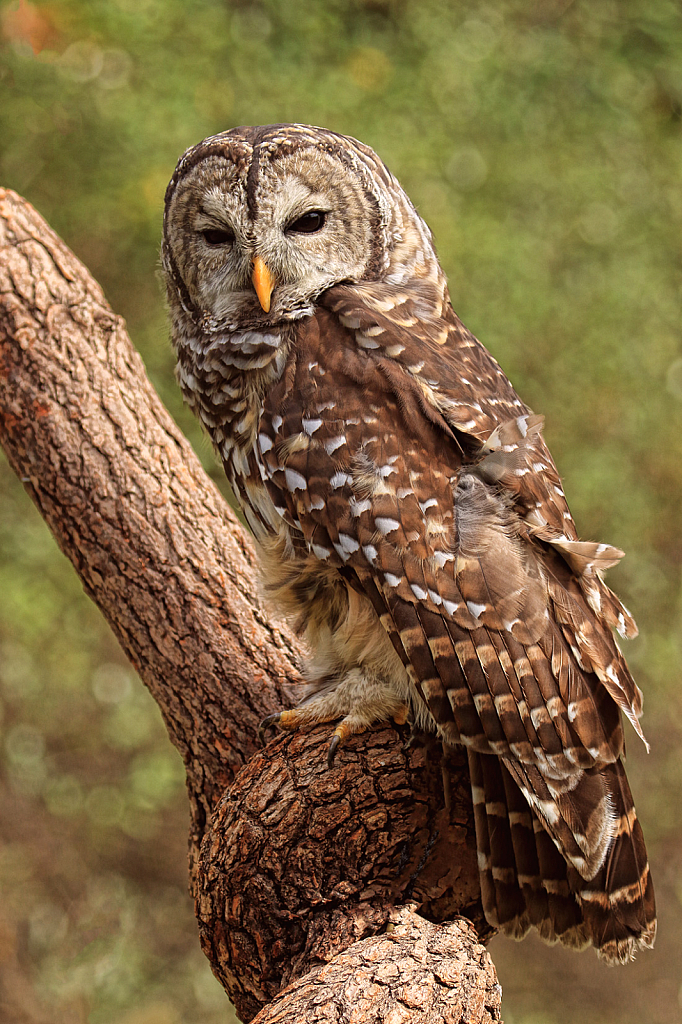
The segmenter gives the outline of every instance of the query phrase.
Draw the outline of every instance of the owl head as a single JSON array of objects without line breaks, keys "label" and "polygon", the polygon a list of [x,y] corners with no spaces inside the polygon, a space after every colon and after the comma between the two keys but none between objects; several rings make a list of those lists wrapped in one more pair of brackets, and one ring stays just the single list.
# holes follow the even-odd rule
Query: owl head
[{"label": "owl head", "polygon": [[429,232],[401,187],[372,150],[356,140],[320,128],[289,124],[236,128],[207,139],[182,155],[166,193],[162,257],[172,311],[190,327],[206,332],[268,331],[275,325],[312,314],[316,297],[334,284],[384,281],[398,285],[435,260]]}]

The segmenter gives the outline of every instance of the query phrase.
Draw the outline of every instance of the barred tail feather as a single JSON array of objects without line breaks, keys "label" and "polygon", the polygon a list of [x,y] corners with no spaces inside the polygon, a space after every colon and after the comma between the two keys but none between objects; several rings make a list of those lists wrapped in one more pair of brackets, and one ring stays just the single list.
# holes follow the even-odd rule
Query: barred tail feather
[{"label": "barred tail feather", "polygon": [[[483,906],[488,922],[514,938],[521,938],[533,926],[547,942],[557,941],[577,949],[591,944],[607,962],[625,962],[633,957],[638,948],[653,946],[656,928],[654,895],[644,842],[622,765],[619,761],[599,769],[600,780],[585,773],[589,790],[599,781],[609,799],[609,838],[596,853],[602,861],[595,871],[593,858],[580,874],[574,863],[585,863],[582,857],[571,856],[560,838],[571,832],[557,801],[554,812],[549,814],[547,789],[543,790],[544,816],[539,815],[501,758],[468,750],[471,778]],[[572,853],[585,846],[585,836],[589,835],[593,810],[588,807],[583,828],[578,828],[579,793],[575,794],[570,826],[577,830],[568,843]],[[561,828],[548,830],[548,816],[562,820]]]},{"label": "barred tail feather", "polygon": [[526,802],[520,790],[508,774],[499,758],[467,749],[471,777],[483,907],[487,921],[511,937],[520,939],[534,926],[545,941],[561,943],[582,949],[589,941],[578,904],[568,885],[566,862]]},{"label": "barred tail feather", "polygon": [[610,962],[626,962],[633,959],[638,948],[652,948],[656,933],[656,916],[654,892],[642,830],[637,817],[623,765],[619,761],[603,768],[614,803],[615,821],[614,837],[601,869],[590,881],[584,881],[574,870],[569,868],[569,881],[576,892],[582,908],[584,918],[593,936],[593,942],[601,957]]}]

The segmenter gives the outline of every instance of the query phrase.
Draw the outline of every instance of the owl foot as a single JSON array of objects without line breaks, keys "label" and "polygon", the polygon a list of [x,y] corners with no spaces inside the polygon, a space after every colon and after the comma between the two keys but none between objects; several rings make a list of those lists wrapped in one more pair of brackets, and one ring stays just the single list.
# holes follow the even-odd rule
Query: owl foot
[{"label": "owl foot", "polygon": [[[259,726],[258,737],[261,744],[265,746],[265,731],[274,726],[289,731],[294,731],[302,726],[317,724],[325,719],[311,718],[309,705],[299,709],[294,709],[272,714],[263,719]],[[339,722],[332,735],[327,752],[327,763],[329,768],[333,767],[337,751],[347,740],[352,735],[366,731],[371,723],[366,721],[360,720],[355,716],[347,716]],[[401,705],[390,718],[398,725],[404,725],[408,718],[409,708],[405,705]]]},{"label": "owl foot", "polygon": [[[329,768],[333,767],[335,756],[338,749],[352,735],[364,732],[371,723],[358,721],[356,717],[347,716],[339,723],[334,732],[329,746],[327,760]],[[409,708],[407,704],[401,704],[391,715],[392,721],[399,726],[406,724],[409,716]]]},{"label": "owl foot", "polygon": [[[272,727],[276,727],[289,731],[294,731],[304,725],[316,724],[305,710],[292,709],[270,715],[261,721],[258,731],[259,742],[265,746],[265,732]],[[338,748],[344,744],[348,737],[357,732],[364,731],[365,726],[357,727],[345,719],[336,727],[329,744],[327,758],[328,767],[332,769]]]}]

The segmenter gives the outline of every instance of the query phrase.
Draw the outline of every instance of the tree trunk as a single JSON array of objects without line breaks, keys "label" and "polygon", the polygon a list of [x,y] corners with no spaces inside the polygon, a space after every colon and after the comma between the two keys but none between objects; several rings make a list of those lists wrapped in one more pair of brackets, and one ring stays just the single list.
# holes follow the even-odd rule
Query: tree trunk
[{"label": "tree trunk", "polygon": [[98,285],[29,204],[9,190],[0,191],[0,437],[8,459],[161,709],[172,742],[184,757],[191,810],[190,877],[204,951],[243,1020],[449,1021],[499,1021],[500,992],[493,965],[464,915],[485,939],[490,933],[481,911],[472,811],[465,757],[455,752],[445,762],[433,740],[410,745],[408,730],[383,726],[348,741],[332,770],[326,768],[327,727],[275,738],[264,752],[258,748],[258,724],[266,715],[296,702],[300,642],[264,609],[258,596],[252,544],[156,395],[127,336],[123,319],[112,312]]}]

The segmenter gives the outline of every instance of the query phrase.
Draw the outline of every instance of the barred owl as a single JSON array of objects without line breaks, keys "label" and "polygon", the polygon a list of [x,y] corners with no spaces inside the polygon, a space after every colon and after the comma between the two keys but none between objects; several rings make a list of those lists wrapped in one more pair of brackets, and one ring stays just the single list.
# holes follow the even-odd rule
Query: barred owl
[{"label": "barred owl", "polygon": [[179,381],[186,400],[207,428],[261,552],[265,587],[281,611],[294,618],[310,644],[309,694],[300,706],[274,717],[282,728],[333,722],[329,758],[349,735],[391,718],[437,732],[446,744],[465,744],[469,760],[484,911],[491,924],[518,938],[534,926],[545,939],[577,947],[592,944],[607,961],[625,961],[655,940],[655,908],[645,846],[621,760],[624,748],[622,710],[640,737],[642,698],[613,638],[612,627],[625,637],[636,635],[635,622],[601,577],[623,554],[612,546],[579,541],[554,464],[542,436],[542,419],[524,405],[495,361],[455,315],[429,230],[394,177],[367,145],[324,129],[299,125],[236,128],[205,140],[184,154],[167,189],[163,256]]}]

